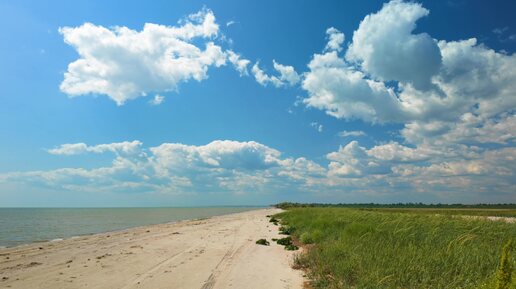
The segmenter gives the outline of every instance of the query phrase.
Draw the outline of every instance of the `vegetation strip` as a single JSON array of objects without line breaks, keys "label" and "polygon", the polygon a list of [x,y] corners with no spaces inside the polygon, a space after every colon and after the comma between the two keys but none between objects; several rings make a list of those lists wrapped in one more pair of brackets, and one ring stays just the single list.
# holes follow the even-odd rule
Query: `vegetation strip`
[{"label": "vegetation strip", "polygon": [[290,207],[287,211],[274,216],[281,221],[282,227],[288,228],[293,238],[305,244],[311,244],[304,254],[296,257],[296,268],[306,268],[315,288],[501,288],[516,288],[516,280],[514,271],[515,257],[514,246],[507,245],[516,241],[516,225],[500,221],[489,221],[473,218],[458,218],[445,214],[399,212],[395,211],[365,210],[346,208],[316,208],[312,207],[300,208]]}]

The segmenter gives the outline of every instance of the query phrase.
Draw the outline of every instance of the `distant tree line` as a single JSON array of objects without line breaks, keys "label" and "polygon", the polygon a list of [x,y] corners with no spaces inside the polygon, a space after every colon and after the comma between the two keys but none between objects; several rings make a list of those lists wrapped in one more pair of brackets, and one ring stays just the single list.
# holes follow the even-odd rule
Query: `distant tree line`
[{"label": "distant tree line", "polygon": [[456,208],[501,209],[516,209],[516,204],[512,203],[492,204],[487,204],[483,203],[477,204],[447,204],[437,203],[433,204],[415,203],[393,203],[389,204],[369,203],[307,203],[285,202],[280,202],[282,203],[275,204],[274,207],[284,209],[302,207],[332,207],[355,208]]}]

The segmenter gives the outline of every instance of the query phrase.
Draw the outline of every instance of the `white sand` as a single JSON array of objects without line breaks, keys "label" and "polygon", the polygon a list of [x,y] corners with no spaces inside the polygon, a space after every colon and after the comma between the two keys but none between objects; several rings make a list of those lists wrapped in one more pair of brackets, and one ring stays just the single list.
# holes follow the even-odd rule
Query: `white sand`
[{"label": "white sand", "polygon": [[0,288],[54,289],[63,288],[105,288],[112,289],[147,288],[151,289],[170,288],[268,288],[302,288],[304,280],[301,271],[291,269],[293,252],[285,251],[283,247],[271,242],[270,246],[255,245],[256,240],[262,238],[269,240],[279,237],[277,227],[267,221],[266,215],[280,212],[276,209],[264,209],[210,218],[197,221],[188,221],[135,228],[127,230],[11,248],[0,249]]}]

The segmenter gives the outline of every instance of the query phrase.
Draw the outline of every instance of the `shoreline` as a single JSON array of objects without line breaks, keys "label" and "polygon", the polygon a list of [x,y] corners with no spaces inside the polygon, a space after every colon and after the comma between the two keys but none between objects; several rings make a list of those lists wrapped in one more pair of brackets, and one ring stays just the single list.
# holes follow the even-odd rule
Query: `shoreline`
[{"label": "shoreline", "polygon": [[7,239],[7,244],[0,245],[0,249],[11,248],[35,244],[39,244],[47,242],[51,242],[60,241],[72,238],[77,238],[87,236],[91,236],[97,234],[112,233],[141,227],[175,223],[184,221],[188,221],[207,218],[244,212],[255,210],[266,209],[271,207],[236,206],[235,206],[208,206],[204,207],[126,207],[104,208],[0,208],[0,209],[11,209],[15,210],[24,209],[29,209],[56,210],[83,209],[87,210],[94,209],[98,209],[102,210],[109,209],[140,209],[144,210],[151,209],[207,209],[220,208],[243,209],[245,210],[230,212],[222,212],[211,215],[195,217],[188,216],[183,219],[181,218],[174,220],[173,217],[169,220],[160,220],[151,222],[147,224],[130,224],[126,226],[114,226],[110,229],[98,230],[93,230],[89,232],[77,232],[77,234],[57,234],[53,236],[47,236],[47,239],[38,239],[19,241],[18,244],[10,245],[8,243],[14,243],[14,240],[8,240]]},{"label": "shoreline", "polygon": [[271,239],[279,236],[277,227],[269,223],[266,216],[282,211],[274,208],[265,208],[204,218],[135,227],[126,229],[68,238],[60,241],[35,243],[0,249],[0,287],[5,288],[185,288],[266,288],[302,288],[303,281],[302,272],[291,269],[293,252],[285,251],[280,245],[262,246],[255,244],[256,240],[262,238]]}]

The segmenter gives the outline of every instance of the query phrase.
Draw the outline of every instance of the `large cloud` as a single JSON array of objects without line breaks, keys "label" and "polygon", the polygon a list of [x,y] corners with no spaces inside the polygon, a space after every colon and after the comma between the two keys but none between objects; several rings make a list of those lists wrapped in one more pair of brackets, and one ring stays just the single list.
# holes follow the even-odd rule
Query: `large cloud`
[{"label": "large cloud", "polygon": [[174,194],[212,192],[227,192],[236,193],[248,191],[265,191],[270,193],[281,187],[288,186],[310,189],[313,179],[323,177],[324,169],[319,165],[304,158],[284,158],[279,151],[254,141],[245,142],[218,140],[205,145],[197,146],[178,143],[164,143],[156,147],[144,148],[139,141],[92,145],[81,143],[61,145],[48,151],[52,154],[65,155],[111,152],[116,153],[111,166],[89,169],[79,168],[62,168],[54,170],[11,173],[0,175],[0,182],[21,182],[46,187],[71,190],[79,189],[83,191],[115,190],[124,191],[130,190]]},{"label": "large cloud", "polygon": [[364,73],[356,70],[352,67],[343,59],[339,57],[336,51],[332,51],[322,54],[315,54],[313,58],[308,65],[309,71],[305,76],[302,86],[310,96],[303,101],[309,106],[325,110],[327,114],[340,118],[349,119],[357,118],[372,122],[381,122],[399,120],[403,117],[403,112],[399,106],[399,102],[393,90],[386,87],[383,83],[364,78]]},{"label": "large cloud", "polygon": [[314,54],[301,85],[308,95],[303,102],[308,106],[320,109],[335,117],[345,119],[359,119],[373,123],[399,123],[405,125],[400,134],[411,144],[432,144],[442,146],[452,146],[456,144],[478,144],[495,143],[509,145],[514,142],[514,113],[516,109],[516,55],[495,51],[477,42],[475,38],[457,41],[436,40],[424,33],[414,34],[417,20],[430,13],[419,4],[394,0],[384,5],[380,11],[366,16],[354,33],[352,40],[342,58],[338,53],[340,47],[330,35],[340,35],[335,28],[328,29],[329,39],[323,54]]},{"label": "large cloud", "polygon": [[[95,145],[71,144],[58,147],[60,153],[97,153],[107,151],[117,151],[110,166],[87,169],[82,167],[0,174],[0,185],[10,183],[30,185],[40,188],[50,188],[67,191],[82,191],[94,194],[101,192],[112,192],[155,193],[167,195],[209,194],[216,193],[222,197],[237,194],[269,194],[279,201],[285,193],[293,193],[313,200],[320,195],[336,200],[348,202],[362,200],[366,197],[381,196],[387,200],[407,200],[456,201],[468,196],[471,202],[484,200],[514,202],[516,149],[508,147],[494,150],[462,145],[439,149],[429,146],[409,147],[396,142],[382,144],[367,148],[354,141],[325,156],[329,164],[325,166],[303,157],[295,158],[285,157],[277,150],[254,141],[244,142],[219,140],[198,146],[175,143],[165,143],[155,147],[145,148],[139,141]],[[130,153],[121,153],[122,144],[135,144]],[[494,188],[496,196],[487,195],[489,188]]]},{"label": "large cloud", "polygon": [[417,3],[405,3],[401,1],[390,1],[379,12],[366,16],[354,33],[353,40],[346,53],[346,59],[358,62],[364,70],[375,78],[382,81],[399,81],[411,84],[418,89],[427,89],[431,87],[431,77],[437,73],[440,67],[441,61],[440,51],[435,40],[425,33],[417,34],[411,34],[416,27],[416,21],[430,12]]},{"label": "large cloud", "polygon": [[[183,21],[181,26],[168,26],[149,23],[145,24],[142,31],[138,31],[125,27],[118,27],[108,28],[87,23],[77,27],[64,27],[59,30],[63,36],[66,43],[74,47],[81,58],[69,64],[68,68],[60,87],[63,92],[71,96],[87,94],[105,94],[120,105],[129,100],[155,92],[173,91],[177,90],[179,83],[192,79],[200,81],[206,78],[209,66],[217,67],[225,64],[227,56],[221,47],[209,41],[219,33],[219,27],[211,10],[205,9],[197,13],[190,15]],[[235,64],[242,74],[246,64],[239,60],[238,56],[230,52],[231,62]],[[198,47],[197,42],[205,43]]]}]

